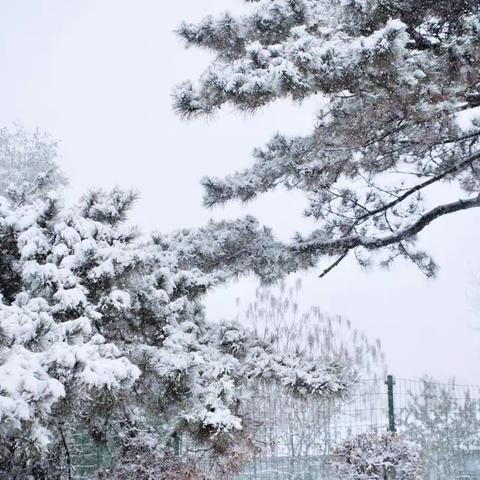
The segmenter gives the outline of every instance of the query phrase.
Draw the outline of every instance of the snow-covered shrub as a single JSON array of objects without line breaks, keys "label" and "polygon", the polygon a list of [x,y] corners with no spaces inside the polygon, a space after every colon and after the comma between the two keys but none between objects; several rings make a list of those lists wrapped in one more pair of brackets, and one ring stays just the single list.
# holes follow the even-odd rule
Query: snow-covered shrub
[{"label": "snow-covered shrub", "polygon": [[360,434],[345,442],[334,451],[329,460],[329,465],[332,478],[344,480],[422,480],[422,462],[418,450],[396,434],[386,432],[381,434],[371,433]]},{"label": "snow-covered shrub", "polygon": [[164,448],[153,435],[141,434],[126,439],[116,453],[117,460],[112,467],[99,470],[94,477],[98,480],[214,480],[198,468],[198,464],[192,458],[176,456],[170,449]]}]

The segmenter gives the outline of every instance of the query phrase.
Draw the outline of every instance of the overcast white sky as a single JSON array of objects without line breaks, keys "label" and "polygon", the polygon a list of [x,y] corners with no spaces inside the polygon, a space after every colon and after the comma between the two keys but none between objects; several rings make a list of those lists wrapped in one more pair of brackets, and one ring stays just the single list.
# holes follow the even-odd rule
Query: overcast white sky
[{"label": "overcast white sky", "polygon": [[[61,164],[70,178],[73,193],[76,197],[89,186],[114,186],[133,187],[141,191],[141,198],[133,214],[134,220],[145,230],[168,230],[204,224],[209,218],[231,218],[248,213],[254,214],[286,240],[297,230],[311,227],[300,215],[304,204],[302,196],[277,192],[245,207],[237,205],[211,212],[202,208],[199,180],[203,175],[223,175],[248,165],[252,148],[263,144],[274,132],[301,133],[311,128],[315,101],[300,108],[281,102],[249,118],[226,109],[213,120],[182,123],[172,112],[170,94],[172,87],[183,79],[196,77],[209,58],[207,54],[194,50],[185,50],[172,31],[182,19],[197,20],[206,14],[243,7],[240,0],[178,0],[171,2],[155,0],[1,0],[0,5],[0,126],[20,121],[28,128],[40,127],[60,141]],[[467,294],[468,284],[474,280],[480,261],[480,212],[468,212],[440,220],[421,235],[422,242],[435,256],[442,267],[438,279],[428,281],[410,264],[398,264],[391,272],[379,271],[364,272],[352,262],[346,262],[321,281],[316,271],[304,276],[304,289],[301,300],[306,307],[317,303],[325,312],[346,315],[359,328],[382,340],[391,372],[400,377],[417,377],[426,373],[443,378],[455,375],[463,382],[480,384],[480,332],[473,329],[480,324],[480,308],[476,311]],[[237,295],[245,305],[253,297],[256,280],[248,279],[216,291],[207,300],[210,319],[234,316]]]}]

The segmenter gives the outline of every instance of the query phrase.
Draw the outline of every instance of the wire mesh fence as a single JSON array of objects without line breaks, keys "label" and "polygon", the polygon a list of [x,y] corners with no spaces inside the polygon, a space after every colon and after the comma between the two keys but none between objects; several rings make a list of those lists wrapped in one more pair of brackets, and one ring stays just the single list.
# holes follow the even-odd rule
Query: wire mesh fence
[{"label": "wire mesh fence", "polygon": [[343,441],[361,433],[386,431],[388,427],[388,396],[383,380],[362,381],[356,391],[347,399],[341,399],[324,401],[303,399],[293,397],[276,385],[260,385],[248,409],[247,415],[254,425],[255,439],[260,448],[259,452],[236,478],[242,480],[312,480],[328,478],[327,460],[337,446]]},{"label": "wire mesh fence", "polygon": [[[382,378],[361,381],[355,391],[349,398],[324,401],[295,398],[279,386],[268,384],[259,384],[250,402],[245,405],[244,412],[258,447],[257,453],[232,480],[320,480],[332,478],[328,470],[328,460],[342,443],[358,434],[394,431],[418,447],[425,466],[425,476],[427,480],[480,480],[480,385],[458,385],[454,383],[440,383],[429,380],[417,380],[395,379],[391,378],[389,382]],[[79,480],[88,479],[95,469],[115,461],[111,451],[104,447],[99,449],[85,438],[79,436],[73,460],[76,467],[74,479]],[[186,438],[177,445],[179,455],[187,455],[192,446]]]},{"label": "wire mesh fence", "polygon": [[242,480],[316,480],[332,478],[328,468],[328,460],[343,442],[361,433],[379,433],[392,430],[419,448],[425,467],[425,477],[433,480],[480,479],[480,387],[475,385],[458,385],[454,383],[439,383],[428,380],[374,379],[360,382],[358,389],[347,400],[314,401],[293,398],[276,386],[261,385],[250,406],[249,416],[255,425],[255,438],[262,449],[235,479]]},{"label": "wire mesh fence", "polygon": [[106,445],[100,445],[94,442],[83,432],[73,433],[72,443],[73,447],[70,454],[70,460],[73,466],[73,480],[86,480],[91,479],[95,471],[100,468],[111,465],[114,461],[114,456],[113,449]]}]

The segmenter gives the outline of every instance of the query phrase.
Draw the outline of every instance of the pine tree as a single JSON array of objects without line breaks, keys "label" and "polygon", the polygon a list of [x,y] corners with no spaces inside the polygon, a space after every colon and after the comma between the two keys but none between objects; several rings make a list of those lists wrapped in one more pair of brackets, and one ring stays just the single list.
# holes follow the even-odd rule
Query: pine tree
[{"label": "pine tree", "polygon": [[[240,220],[235,229],[212,223],[201,229],[144,237],[126,221],[137,194],[116,189],[110,192],[89,190],[75,207],[68,205],[62,196],[45,187],[44,177],[32,183],[36,195],[22,196],[23,186],[9,188],[0,199],[0,444],[0,478],[47,480],[72,478],[75,435],[80,431],[98,444],[120,449],[123,458],[133,458],[136,452],[146,452],[153,468],[173,462],[168,455],[162,464],[163,452],[177,435],[182,433],[216,453],[215,458],[222,469],[236,468],[252,446],[240,408],[256,379],[277,382],[293,394],[334,397],[346,395],[355,378],[350,369],[337,363],[317,363],[296,355],[283,355],[237,323],[213,324],[207,320],[201,301],[207,291],[234,276],[255,270],[255,258],[246,259],[232,270],[226,260],[233,245],[248,242],[251,233]],[[208,249],[210,256],[197,256],[197,252]]]},{"label": "pine tree", "polygon": [[[216,18],[210,16],[197,24],[183,23],[177,31],[187,45],[214,51],[215,57],[195,86],[189,81],[179,85],[174,94],[174,107],[184,117],[210,115],[227,103],[241,111],[252,112],[278,99],[287,98],[299,103],[308,97],[319,96],[321,106],[315,119],[315,126],[309,135],[292,137],[279,134],[254,152],[254,162],[251,167],[223,178],[204,178],[205,204],[210,207],[235,199],[246,202],[278,186],[303,191],[310,202],[305,214],[319,222],[319,229],[308,235],[297,235],[292,243],[284,246],[284,256],[297,259],[283,265],[286,271],[315,264],[323,256],[336,256],[332,269],[352,251],[362,265],[369,264],[374,252],[381,254],[380,263],[388,267],[397,256],[411,260],[428,276],[435,275],[436,265],[429,255],[415,247],[416,235],[433,221],[448,214],[480,206],[479,164],[480,156],[480,6],[477,0],[244,0],[250,4],[244,15],[233,16],[227,13]],[[432,188],[444,183],[454,183],[455,190]],[[454,199],[458,189],[464,193],[460,200]]]}]

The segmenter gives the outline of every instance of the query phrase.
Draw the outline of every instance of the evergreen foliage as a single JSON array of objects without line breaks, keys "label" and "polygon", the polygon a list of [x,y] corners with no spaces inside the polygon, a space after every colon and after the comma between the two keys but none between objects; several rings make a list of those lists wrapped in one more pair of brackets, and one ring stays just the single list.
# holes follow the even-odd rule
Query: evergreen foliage
[{"label": "evergreen foliage", "polygon": [[[225,104],[232,104],[237,110],[252,112],[278,99],[287,98],[297,102],[316,95],[321,105],[310,135],[293,137],[277,133],[263,148],[255,149],[253,166],[223,178],[204,178],[205,204],[210,207],[236,199],[246,202],[279,186],[303,191],[309,200],[305,214],[319,222],[318,229],[307,235],[298,234],[290,245],[284,245],[284,256],[298,259],[284,264],[285,271],[314,264],[323,256],[336,256],[333,267],[353,251],[361,265],[368,265],[374,252],[381,253],[380,263],[388,267],[397,256],[411,260],[428,276],[435,275],[436,265],[429,255],[415,246],[416,235],[436,219],[448,214],[480,206],[479,146],[480,134],[480,6],[477,0],[431,1],[415,0],[246,0],[249,5],[244,15],[209,16],[197,24],[182,23],[177,32],[188,46],[195,46],[214,52],[215,58],[201,76],[197,86],[187,80],[174,91],[174,106],[181,116],[192,117],[212,114]],[[443,183],[454,183],[454,191],[444,188],[439,191],[431,187]],[[455,198],[458,190],[464,192],[461,199]]]},{"label": "evergreen foliage", "polygon": [[[215,324],[206,319],[202,299],[206,292],[230,278],[256,269],[255,258],[240,258],[234,270],[227,260],[234,241],[246,242],[251,232],[213,223],[202,229],[145,237],[127,223],[128,213],[137,197],[136,193],[115,189],[110,192],[95,190],[87,192],[76,206],[69,206],[59,194],[43,187],[46,176],[32,181],[37,195],[18,195],[24,187],[10,188],[0,198],[0,414],[0,474],[10,479],[62,480],[72,475],[72,448],[76,431],[86,432],[97,443],[117,446],[123,457],[130,446],[135,451],[151,452],[150,443],[144,448],[131,439],[148,437],[139,434],[151,430],[152,419],[164,429],[155,436],[159,448],[165,448],[172,436],[183,432],[213,451],[221,468],[238,466],[234,458],[243,458],[253,446],[248,441],[248,430],[240,412],[241,403],[249,396],[250,385],[259,379],[278,383],[293,394],[334,397],[346,395],[355,379],[353,370],[336,362],[313,362],[299,355],[282,354],[235,322]],[[239,444],[246,452],[238,452]]]}]

